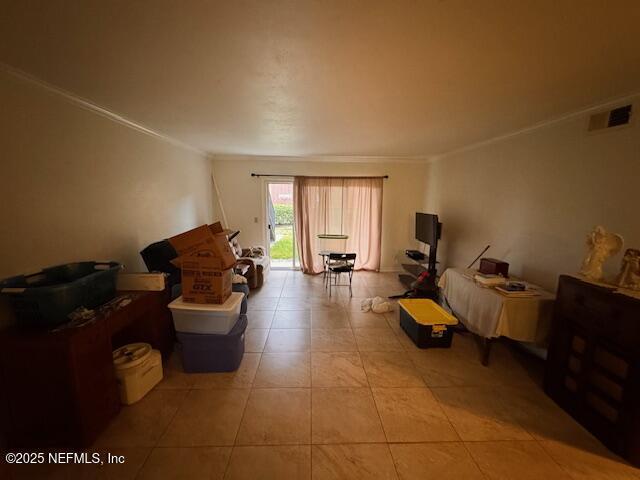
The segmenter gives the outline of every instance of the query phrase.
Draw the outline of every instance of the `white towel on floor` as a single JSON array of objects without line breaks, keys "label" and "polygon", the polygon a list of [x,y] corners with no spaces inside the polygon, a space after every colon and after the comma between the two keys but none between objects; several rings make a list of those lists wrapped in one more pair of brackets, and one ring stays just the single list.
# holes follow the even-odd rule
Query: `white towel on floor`
[{"label": "white towel on floor", "polygon": [[381,297],[377,296],[378,297],[368,298],[364,299],[361,303],[361,311],[366,312],[372,311],[375,313],[384,313],[392,311],[392,307],[390,303]]}]

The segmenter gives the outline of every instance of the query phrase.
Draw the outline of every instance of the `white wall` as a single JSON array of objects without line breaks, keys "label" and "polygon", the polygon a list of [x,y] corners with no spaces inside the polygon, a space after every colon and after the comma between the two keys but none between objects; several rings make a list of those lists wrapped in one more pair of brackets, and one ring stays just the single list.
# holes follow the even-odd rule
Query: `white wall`
[{"label": "white wall", "polygon": [[[585,236],[598,223],[626,238],[625,247],[640,247],[640,123],[637,118],[631,126],[590,134],[586,132],[586,114],[436,160],[430,166],[427,199],[427,206],[439,214],[444,226],[439,258],[448,266],[467,266],[486,244],[493,245],[487,256],[508,260],[512,273],[555,290],[558,274],[578,272],[585,250]],[[613,275],[619,269],[621,254],[606,263],[608,274]],[[638,117],[640,102],[636,96],[634,108]]]},{"label": "white wall", "polygon": [[240,241],[242,245],[265,244],[265,235],[263,185],[264,179],[251,177],[251,172],[268,174],[301,175],[363,176],[389,174],[389,179],[384,181],[383,200],[383,222],[381,270],[399,270],[404,250],[408,248],[414,248],[418,245],[414,238],[415,212],[423,210],[424,189],[426,182],[427,165],[422,162],[413,162],[386,160],[382,162],[346,158],[340,162],[317,159],[279,159],[275,157],[222,157],[213,159],[213,170],[220,192],[222,204],[228,219],[229,227],[241,230]]},{"label": "white wall", "polygon": [[212,195],[209,160],[203,156],[99,115],[39,86],[4,72],[0,72],[0,143],[1,147],[0,190],[2,194],[0,205],[0,278],[66,262],[91,259],[112,259],[124,263],[129,271],[146,271],[138,252],[147,244],[212,220]]}]

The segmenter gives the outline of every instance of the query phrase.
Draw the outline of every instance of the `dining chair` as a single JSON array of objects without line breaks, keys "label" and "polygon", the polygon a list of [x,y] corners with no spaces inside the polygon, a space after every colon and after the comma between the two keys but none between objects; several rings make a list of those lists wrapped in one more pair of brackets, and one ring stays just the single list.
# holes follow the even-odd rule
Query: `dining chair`
[{"label": "dining chair", "polygon": [[[352,281],[356,256],[356,253],[330,253],[328,257],[327,271],[328,275],[329,296],[331,297],[332,291],[332,287],[341,286],[348,286],[349,288],[350,297],[352,297]],[[338,279],[341,273],[346,273],[348,276],[348,283],[340,284],[338,283]],[[334,281],[332,284],[332,277]]]}]

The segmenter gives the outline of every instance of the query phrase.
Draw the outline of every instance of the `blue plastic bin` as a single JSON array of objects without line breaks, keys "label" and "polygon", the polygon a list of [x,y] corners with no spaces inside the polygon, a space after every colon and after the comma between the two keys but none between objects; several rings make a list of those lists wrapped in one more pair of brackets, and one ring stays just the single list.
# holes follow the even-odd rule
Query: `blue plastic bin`
[{"label": "blue plastic bin", "polygon": [[246,315],[240,315],[238,320],[230,332],[226,335],[210,334],[176,333],[179,344],[178,348],[181,352],[183,367],[184,371],[190,373],[215,372],[228,372],[237,370],[244,354],[245,344],[245,333],[248,323]]},{"label": "blue plastic bin", "polygon": [[91,262],[72,263],[46,268],[36,273],[11,277],[0,282],[0,294],[8,296],[18,324],[22,325],[48,327],[59,325],[69,320],[68,315],[80,306],[92,309],[114,299],[116,291],[116,276],[122,265],[116,262]]}]

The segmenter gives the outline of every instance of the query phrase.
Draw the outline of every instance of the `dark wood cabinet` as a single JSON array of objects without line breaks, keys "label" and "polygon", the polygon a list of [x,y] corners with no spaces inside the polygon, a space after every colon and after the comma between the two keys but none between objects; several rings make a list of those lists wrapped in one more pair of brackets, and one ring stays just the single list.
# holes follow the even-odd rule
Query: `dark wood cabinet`
[{"label": "dark wood cabinet", "polygon": [[551,339],[546,366],[545,387],[547,394],[612,450],[636,465],[640,465],[640,299],[569,276],[561,276],[555,308]]},{"label": "dark wood cabinet", "polygon": [[52,332],[12,327],[0,332],[0,400],[2,429],[9,447],[62,446],[83,447],[91,444],[120,410],[120,401],[112,360],[112,351],[120,346],[134,342],[146,342],[162,352],[166,359],[173,347],[174,334],[170,312],[167,307],[169,296],[166,290],[162,292],[125,292],[131,295],[131,303],[119,309],[98,317],[95,321],[85,326]]}]

